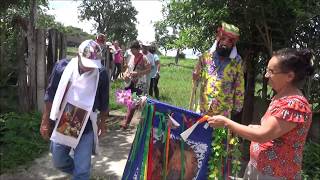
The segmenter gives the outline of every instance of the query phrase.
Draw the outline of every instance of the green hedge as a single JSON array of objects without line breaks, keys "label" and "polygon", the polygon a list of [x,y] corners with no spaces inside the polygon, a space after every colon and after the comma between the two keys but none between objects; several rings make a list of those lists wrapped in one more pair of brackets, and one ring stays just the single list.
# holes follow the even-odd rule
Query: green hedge
[{"label": "green hedge", "polygon": [[0,166],[0,174],[4,173],[6,170],[11,169],[20,165],[25,164],[40,156],[41,153],[48,150],[48,143],[43,140],[40,135],[39,131],[41,116],[39,113],[19,114],[11,112],[12,113],[0,114],[0,157],[1,161]]}]

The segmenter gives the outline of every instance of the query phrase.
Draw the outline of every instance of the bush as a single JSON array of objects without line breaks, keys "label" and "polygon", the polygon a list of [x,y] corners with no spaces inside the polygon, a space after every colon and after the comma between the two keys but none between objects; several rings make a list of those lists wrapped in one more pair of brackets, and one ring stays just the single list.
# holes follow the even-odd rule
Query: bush
[{"label": "bush", "polygon": [[311,141],[305,144],[303,156],[303,162],[302,166],[303,170],[302,176],[303,174],[304,179],[320,179],[320,144],[315,143]]},{"label": "bush", "polygon": [[46,142],[41,138],[39,131],[41,116],[39,113],[19,114],[11,112],[12,113],[0,114],[0,157],[1,161],[0,166],[0,174],[4,173],[6,170],[15,168],[19,165],[25,164],[31,161],[45,151],[48,150],[48,146]]}]

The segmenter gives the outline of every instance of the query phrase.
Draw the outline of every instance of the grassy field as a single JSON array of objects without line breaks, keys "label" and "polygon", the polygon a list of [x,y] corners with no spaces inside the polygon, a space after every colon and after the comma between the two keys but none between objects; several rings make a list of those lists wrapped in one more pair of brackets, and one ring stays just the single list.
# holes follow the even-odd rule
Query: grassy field
[{"label": "grassy field", "polygon": [[[159,84],[158,85],[160,93],[160,101],[164,102],[180,107],[184,108],[188,108],[192,85],[192,73],[194,65],[196,62],[196,60],[188,59],[184,59],[180,60],[178,65],[174,65],[174,58],[161,56],[160,59],[161,64],[160,77]],[[110,106],[111,110],[119,109],[124,110],[124,107],[115,103],[115,90],[124,88],[124,84],[122,80],[117,80],[111,84],[110,101]]]}]

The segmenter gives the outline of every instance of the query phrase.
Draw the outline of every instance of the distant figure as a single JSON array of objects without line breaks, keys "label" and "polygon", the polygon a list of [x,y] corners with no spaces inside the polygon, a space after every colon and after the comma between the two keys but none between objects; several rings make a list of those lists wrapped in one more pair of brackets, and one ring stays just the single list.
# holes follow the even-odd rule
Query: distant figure
[{"label": "distant figure", "polygon": [[113,80],[116,80],[121,72],[122,66],[121,68],[123,59],[122,52],[122,50],[119,45],[119,43],[120,42],[116,41],[114,43],[115,52],[114,50],[114,61],[115,67],[113,68],[113,72],[112,74]]},{"label": "distant figure", "polygon": [[149,95],[152,96],[153,96],[153,92],[154,94],[156,99],[159,100],[159,91],[158,84],[160,77],[160,59],[158,55],[156,53],[156,47],[155,45],[151,45],[149,51],[153,56],[154,61],[153,59],[155,65],[151,67],[151,72],[150,74],[151,78],[149,90]]},{"label": "distant figure", "polygon": [[[156,66],[155,65],[155,64],[153,55],[149,52],[150,46],[151,44],[149,42],[145,41],[141,43],[142,49],[142,54],[146,57],[149,62],[151,66],[151,68]],[[147,74],[147,91],[149,92],[151,77],[151,70],[150,73]]]},{"label": "distant figure", "polygon": [[114,64],[114,47],[111,42],[106,42],[107,54],[107,60],[106,62],[107,66],[106,64],[107,71],[109,75],[109,77],[108,75],[110,81],[113,80],[112,75],[113,69],[115,65]]}]

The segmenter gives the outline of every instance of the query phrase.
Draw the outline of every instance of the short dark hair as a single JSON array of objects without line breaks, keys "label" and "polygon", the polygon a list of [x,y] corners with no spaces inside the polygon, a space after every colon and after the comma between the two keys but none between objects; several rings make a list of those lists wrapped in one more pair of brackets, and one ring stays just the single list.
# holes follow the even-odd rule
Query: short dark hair
[{"label": "short dark hair", "polygon": [[133,48],[134,49],[138,49],[138,51],[141,47],[139,41],[135,40],[136,41],[132,41],[130,45],[130,49]]},{"label": "short dark hair", "polygon": [[155,45],[151,45],[149,49],[149,52],[153,54],[156,53],[156,46]]},{"label": "short dark hair", "polygon": [[307,76],[311,76],[314,72],[314,69],[312,65],[312,60],[311,60],[313,56],[311,51],[308,49],[299,49],[285,48],[277,51],[273,53],[273,56],[277,57],[279,61],[280,69],[284,72],[290,72],[290,71],[294,72],[295,76],[292,83],[296,85],[297,85],[303,81]]}]

